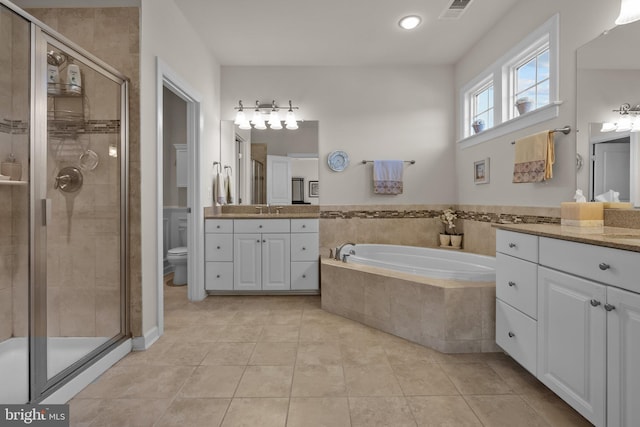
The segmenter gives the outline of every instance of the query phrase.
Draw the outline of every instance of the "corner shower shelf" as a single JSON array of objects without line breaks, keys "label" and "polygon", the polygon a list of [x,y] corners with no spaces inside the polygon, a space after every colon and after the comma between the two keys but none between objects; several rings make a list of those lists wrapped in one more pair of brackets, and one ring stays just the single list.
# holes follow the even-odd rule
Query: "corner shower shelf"
[{"label": "corner shower shelf", "polygon": [[28,181],[16,181],[4,180],[0,180],[0,185],[15,185],[13,186],[20,185],[24,185],[28,184]]}]

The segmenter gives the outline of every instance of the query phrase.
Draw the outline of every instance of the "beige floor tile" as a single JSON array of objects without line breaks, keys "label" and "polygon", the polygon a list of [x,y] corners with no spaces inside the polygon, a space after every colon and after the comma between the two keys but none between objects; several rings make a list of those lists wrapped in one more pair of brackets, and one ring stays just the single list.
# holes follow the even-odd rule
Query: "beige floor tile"
[{"label": "beige floor tile", "polygon": [[293,366],[247,366],[235,394],[236,397],[289,397],[290,393],[293,374]]},{"label": "beige floor tile", "polygon": [[164,365],[169,364],[162,358],[162,354],[168,349],[175,345],[175,341],[164,336],[163,336],[147,349],[142,351],[133,351],[124,358],[119,361],[115,366],[121,367],[125,366],[146,365]]},{"label": "beige floor tile", "polygon": [[402,390],[390,366],[388,365],[371,365],[365,366],[345,365],[344,368],[346,385],[349,396],[402,396]]},{"label": "beige floor tile", "polygon": [[565,402],[552,392],[546,393],[529,393],[520,397],[527,403],[544,419],[551,425],[555,427],[588,427],[593,425]]},{"label": "beige floor tile", "polygon": [[413,343],[405,341],[406,342],[389,344],[383,341],[382,345],[387,355],[387,358],[390,364],[394,365],[399,364],[410,364],[431,363],[436,361],[434,354],[435,350]]},{"label": "beige floor tile", "polygon": [[516,394],[547,393],[553,393],[534,376],[516,362],[509,358],[510,359],[489,361],[487,363],[505,382],[513,391]]},{"label": "beige floor tile", "polygon": [[228,407],[232,399],[190,399],[178,398],[173,401],[170,406],[154,427],[176,427],[201,426],[218,427],[221,423]]},{"label": "beige floor tile", "polygon": [[90,424],[100,413],[104,409],[105,401],[101,399],[84,399],[74,398],[69,403],[69,410],[70,426],[77,427],[82,427],[89,426]]},{"label": "beige floor tile", "polygon": [[348,399],[345,397],[333,397],[331,398],[291,398],[287,422],[287,427],[351,427]]},{"label": "beige floor tile", "polygon": [[288,310],[273,310],[267,320],[267,324],[272,325],[291,325],[300,326],[302,319],[303,309],[290,309]]},{"label": "beige floor tile", "polygon": [[199,366],[187,380],[180,392],[180,396],[186,398],[218,398],[233,397],[234,394],[245,369],[243,366]]},{"label": "beige floor tile", "polygon": [[[76,397],[79,398],[111,398],[118,397],[125,393],[131,385],[132,379],[134,379],[140,368],[139,366],[114,366],[80,392]],[[157,369],[163,369],[161,366]]]},{"label": "beige floor tile", "polygon": [[296,365],[294,375],[291,395],[298,397],[316,397],[343,396],[347,396],[343,367],[340,365]]},{"label": "beige floor tile", "polygon": [[495,395],[493,396],[465,396],[465,399],[485,427],[549,427],[549,424],[542,418],[526,403],[518,395]]},{"label": "beige floor tile", "polygon": [[250,365],[283,365],[292,366],[295,364],[298,344],[296,343],[282,342],[258,342],[249,362]]},{"label": "beige floor tile", "polygon": [[462,396],[415,396],[406,398],[419,427],[482,427],[482,425]]},{"label": "beige floor tile", "polygon": [[445,372],[458,389],[464,395],[475,395],[510,394],[513,392],[506,383],[485,363],[459,363],[457,364],[443,364],[442,366]]},{"label": "beige floor tile", "polygon": [[257,342],[263,328],[261,325],[238,325],[234,324],[224,326],[220,332],[218,338],[218,342]]},{"label": "beige floor tile", "polygon": [[300,327],[296,325],[268,325],[263,328],[261,335],[258,340],[260,342],[292,342],[297,343],[299,339],[299,333]]},{"label": "beige floor tile", "polygon": [[187,342],[177,341],[169,348],[164,351],[157,359],[165,363],[172,365],[194,366],[200,365],[203,360],[211,348],[217,344],[212,343],[202,342]]},{"label": "beige floor tile", "polygon": [[111,427],[115,426],[122,427],[149,427],[153,426],[169,404],[171,400],[165,399],[160,400],[150,399],[110,399],[104,401],[104,408],[98,415],[90,425],[93,427]]},{"label": "beige floor tile", "polygon": [[362,342],[379,343],[379,338],[375,329],[365,326],[355,322],[343,325],[338,328],[338,333],[341,341],[346,342]]},{"label": "beige floor tile", "polygon": [[339,341],[340,338],[336,331],[335,325],[327,324],[305,324],[303,323],[300,328],[299,337],[299,342],[332,342]]},{"label": "beige floor tile", "polygon": [[301,342],[298,346],[296,365],[298,366],[302,365],[306,366],[319,365],[338,365],[342,364],[341,352],[339,343],[335,342]]},{"label": "beige floor tile", "polygon": [[400,385],[405,396],[416,395],[458,395],[459,393],[456,387],[442,369],[439,364],[431,363],[424,363],[422,364],[415,364],[393,365],[393,371]]},{"label": "beige floor tile", "polygon": [[390,365],[384,347],[376,343],[368,342],[357,342],[351,341],[348,343],[342,343],[340,347],[341,350],[342,360],[345,365],[358,365],[362,366],[371,365]]},{"label": "beige floor tile", "polygon": [[267,324],[267,322],[271,313],[270,310],[248,309],[238,311],[229,323],[231,324],[238,325],[244,324],[245,325],[262,325]]},{"label": "beige floor tile", "polygon": [[405,427],[417,426],[416,422],[404,397],[350,397],[349,402],[352,425],[354,427],[374,427],[381,426]]},{"label": "beige floor tile", "polygon": [[217,341],[225,325],[206,325],[203,323],[197,323],[195,324],[183,324],[173,325],[169,324],[165,331],[166,338],[177,341],[188,341],[197,343],[200,342],[213,342]]},{"label": "beige floor tile", "polygon": [[229,343],[223,342],[219,342],[211,346],[209,351],[201,363],[203,365],[247,365],[255,347],[255,343],[237,343],[233,342]]},{"label": "beige floor tile", "polygon": [[232,400],[222,424],[222,427],[284,427],[286,422],[289,400],[285,398],[237,398]]}]

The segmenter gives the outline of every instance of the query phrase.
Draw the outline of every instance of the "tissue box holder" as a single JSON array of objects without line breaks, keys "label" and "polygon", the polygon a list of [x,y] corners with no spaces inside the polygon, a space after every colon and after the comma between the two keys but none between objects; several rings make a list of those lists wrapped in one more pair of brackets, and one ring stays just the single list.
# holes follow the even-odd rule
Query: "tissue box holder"
[{"label": "tissue box holder", "polygon": [[584,227],[602,227],[604,224],[604,203],[600,202],[589,202],[585,203],[569,202],[563,202],[561,205],[561,225]]}]

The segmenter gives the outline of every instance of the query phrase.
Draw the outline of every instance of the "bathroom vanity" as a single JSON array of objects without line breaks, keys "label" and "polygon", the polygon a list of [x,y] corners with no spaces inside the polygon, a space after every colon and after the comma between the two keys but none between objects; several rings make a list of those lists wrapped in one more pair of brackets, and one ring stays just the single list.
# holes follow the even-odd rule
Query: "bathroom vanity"
[{"label": "bathroom vanity", "polygon": [[606,227],[593,230],[544,224],[526,225],[498,225],[496,245],[496,343],[553,391],[596,426],[623,426],[640,425],[640,407],[637,403],[640,387],[640,274],[640,230]]},{"label": "bathroom vanity", "polygon": [[312,214],[222,214],[205,217],[205,288],[209,293],[226,294],[319,294],[319,219]]}]

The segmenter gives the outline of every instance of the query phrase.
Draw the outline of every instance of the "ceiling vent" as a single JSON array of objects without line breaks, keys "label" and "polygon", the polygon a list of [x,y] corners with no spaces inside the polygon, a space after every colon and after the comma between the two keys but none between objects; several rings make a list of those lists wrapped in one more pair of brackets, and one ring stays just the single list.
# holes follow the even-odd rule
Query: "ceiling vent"
[{"label": "ceiling vent", "polygon": [[439,19],[459,19],[464,13],[469,5],[474,0],[452,0],[439,17]]}]

